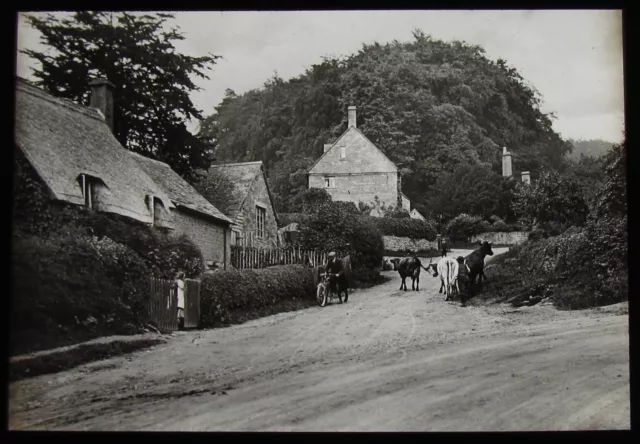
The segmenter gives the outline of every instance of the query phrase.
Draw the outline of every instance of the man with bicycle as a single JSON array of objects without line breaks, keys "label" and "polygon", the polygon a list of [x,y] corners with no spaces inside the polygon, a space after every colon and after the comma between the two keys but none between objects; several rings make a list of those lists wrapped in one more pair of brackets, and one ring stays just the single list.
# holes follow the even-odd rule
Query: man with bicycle
[{"label": "man with bicycle", "polygon": [[[348,297],[347,290],[346,280],[342,262],[336,258],[336,252],[330,252],[328,256],[327,261],[324,268],[325,269],[325,273],[329,273],[329,282],[331,290],[335,293],[337,293],[344,290],[346,299]],[[336,284],[341,284],[338,286],[342,288],[336,288]]]}]

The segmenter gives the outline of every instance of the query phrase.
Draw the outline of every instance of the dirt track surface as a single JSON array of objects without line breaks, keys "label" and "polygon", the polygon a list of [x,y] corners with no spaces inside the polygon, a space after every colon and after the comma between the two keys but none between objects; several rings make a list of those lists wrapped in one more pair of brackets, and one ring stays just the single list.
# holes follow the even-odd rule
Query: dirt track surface
[{"label": "dirt track surface", "polygon": [[11,385],[9,428],[37,430],[276,431],[492,431],[630,429],[630,413],[628,318],[624,305],[606,310],[563,312],[546,305],[516,309],[504,306],[467,306],[446,302],[438,292],[439,281],[423,272],[420,291],[399,291],[398,273],[386,272],[395,279],[384,285],[352,293],[348,303],[276,315],[229,328],[174,334],[167,344],[126,356],[89,364],[66,372],[20,381]]}]

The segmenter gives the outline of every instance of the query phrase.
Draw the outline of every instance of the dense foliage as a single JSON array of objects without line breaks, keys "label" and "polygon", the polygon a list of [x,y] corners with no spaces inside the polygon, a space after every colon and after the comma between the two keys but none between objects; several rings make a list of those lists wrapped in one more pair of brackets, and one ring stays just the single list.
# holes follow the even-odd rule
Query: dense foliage
[{"label": "dense foliage", "polygon": [[614,144],[600,139],[580,140],[568,139],[567,141],[572,145],[572,149],[568,157],[578,160],[582,156],[597,158],[608,153],[610,151]]},{"label": "dense foliage", "polygon": [[419,210],[425,208],[431,190],[439,177],[461,165],[485,165],[497,173],[501,170],[501,148],[506,145],[514,156],[514,169],[534,172],[560,168],[570,147],[552,129],[552,116],[541,112],[539,95],[505,60],[489,61],[481,47],[460,42],[445,43],[416,31],[411,42],[366,45],[357,53],[343,59],[327,58],[309,68],[304,74],[287,81],[276,76],[259,89],[240,95],[228,90],[225,98],[205,120],[199,134],[217,140],[216,154],[220,159],[237,161],[262,160],[268,168],[270,185],[279,212],[301,211],[292,198],[307,188],[306,171],[323,152],[323,144],[336,139],[346,129],[348,105],[358,106],[358,128],[398,166],[403,174],[403,190]]},{"label": "dense foliage", "polygon": [[209,275],[204,276],[201,287],[201,319],[203,327],[216,327],[230,324],[236,322],[239,312],[256,312],[286,301],[304,300],[313,301],[315,296],[315,290],[312,269],[301,266],[277,266],[264,269],[246,270],[221,270]]},{"label": "dense foliage", "polygon": [[361,267],[373,269],[381,264],[384,249],[383,234],[372,222],[373,218],[360,217],[354,204],[350,202],[329,202],[320,203],[314,207],[313,217],[300,227],[300,234],[299,241],[303,248],[313,249],[317,248],[329,251],[336,251],[341,256],[351,255],[354,270]]},{"label": "dense foliage", "polygon": [[360,216],[362,219],[368,220],[373,224],[381,231],[383,235],[387,236],[408,237],[414,239],[424,239],[432,241],[436,239],[437,235],[437,230],[433,222],[407,218],[373,217]]},{"label": "dense foliage", "polygon": [[488,165],[472,164],[461,164],[450,173],[444,172],[438,177],[434,185],[429,192],[430,197],[427,204],[431,214],[436,220],[445,222],[460,214],[465,213],[486,219],[493,215],[497,216],[510,222],[514,222],[515,216],[511,208],[511,203],[516,181],[503,178],[501,174],[495,173]]},{"label": "dense foliage", "polygon": [[572,178],[564,177],[554,172],[546,172],[541,174],[537,180],[530,185],[523,184],[519,185],[515,193],[513,204],[514,211],[524,220],[536,224],[558,224],[562,231],[572,225],[582,226],[585,222],[589,211],[588,205],[582,187]]},{"label": "dense foliage", "polygon": [[105,77],[116,86],[114,97],[114,132],[122,145],[135,152],[167,162],[178,174],[188,177],[198,168],[207,168],[210,163],[210,148],[206,142],[188,132],[185,123],[188,119],[202,119],[201,112],[192,103],[189,94],[200,89],[192,81],[190,76],[208,79],[205,72],[214,65],[218,56],[193,57],[176,52],[173,42],[185,39],[177,28],[165,29],[166,22],[174,15],[163,13],[158,14],[140,13],[79,11],[67,17],[28,15],[27,22],[41,34],[41,42],[47,47],[47,51],[24,50],[25,54],[39,62],[41,67],[33,72],[38,84],[54,95],[89,105],[89,80],[98,77]]},{"label": "dense foliage", "polygon": [[546,297],[552,298],[558,306],[575,309],[609,304],[628,300],[628,229],[626,183],[626,152],[624,144],[614,146],[604,160],[606,179],[598,191],[595,202],[582,228],[575,226],[556,236],[544,238],[534,231],[535,238],[526,244],[496,258],[491,264],[491,282],[485,294],[519,304],[533,304]]}]

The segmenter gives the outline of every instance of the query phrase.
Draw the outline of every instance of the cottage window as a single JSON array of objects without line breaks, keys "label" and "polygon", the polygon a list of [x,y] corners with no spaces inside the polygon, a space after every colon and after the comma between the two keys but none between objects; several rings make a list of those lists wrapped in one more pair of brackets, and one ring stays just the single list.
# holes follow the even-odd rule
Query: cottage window
[{"label": "cottage window", "polygon": [[340,149],[340,158],[342,159],[346,158],[346,146],[341,146]]},{"label": "cottage window", "polygon": [[232,230],[231,233],[231,245],[239,245],[241,237],[241,233],[240,232],[236,230]]},{"label": "cottage window", "polygon": [[325,186],[325,188],[335,188],[335,177],[331,176],[328,176],[324,178]]},{"label": "cottage window", "polygon": [[256,232],[258,238],[265,238],[266,236],[265,224],[266,216],[266,209],[260,206],[256,206]]},{"label": "cottage window", "polygon": [[94,201],[94,179],[91,177],[84,174],[80,174],[79,179],[80,183],[85,206],[90,209],[94,208],[93,207]]}]

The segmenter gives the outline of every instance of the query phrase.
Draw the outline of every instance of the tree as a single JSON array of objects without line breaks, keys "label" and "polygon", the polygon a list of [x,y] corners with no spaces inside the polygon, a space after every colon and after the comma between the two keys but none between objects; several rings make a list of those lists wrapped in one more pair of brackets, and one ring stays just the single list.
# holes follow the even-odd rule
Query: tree
[{"label": "tree", "polygon": [[598,202],[595,213],[597,217],[609,216],[621,218],[627,216],[628,211],[626,177],[626,166],[627,162],[626,155],[626,144],[624,140],[621,144],[614,145],[610,152],[606,155],[604,160],[605,164],[606,178],[604,185],[598,195]]},{"label": "tree", "polygon": [[210,163],[211,151],[210,140],[196,137],[188,131],[184,122],[188,119],[202,119],[201,111],[196,108],[189,97],[189,92],[201,90],[192,82],[190,75],[208,79],[204,71],[212,68],[219,56],[211,55],[196,57],[179,54],[172,42],[185,39],[176,27],[165,30],[165,23],[174,16],[170,14],[115,13],[82,11],[73,13],[71,17],[59,18],[49,13],[43,18],[27,15],[27,22],[41,33],[41,42],[54,50],[54,55],[29,49],[22,52],[41,63],[41,69],[33,69],[33,75],[39,79],[36,83],[54,95],[88,105],[90,97],[88,87],[90,80],[97,77],[105,77],[116,86],[114,98],[114,133],[122,145],[132,151],[166,162],[179,174],[189,178],[197,168],[207,168]]},{"label": "tree", "polygon": [[357,127],[397,165],[403,178],[403,192],[413,197],[416,208],[429,208],[427,202],[438,179],[462,165],[483,165],[496,173],[500,171],[502,146],[513,152],[515,168],[536,173],[541,170],[560,170],[571,147],[552,128],[553,115],[541,112],[541,97],[505,60],[489,60],[481,47],[460,42],[442,42],[416,30],[412,41],[366,44],[356,53],[342,58],[326,58],[297,77],[287,80],[275,76],[262,87],[240,95],[228,94],[202,126],[201,135],[217,139],[217,155],[228,161],[262,160],[269,170],[269,183],[280,211],[290,211],[291,198],[306,188],[306,171],[323,154],[323,145],[336,140],[347,128],[347,106],[357,105]]},{"label": "tree", "polygon": [[426,205],[433,213],[442,215],[442,220],[446,221],[460,214],[465,213],[487,219],[493,214],[507,220],[513,220],[513,215],[511,209],[511,202],[513,195],[514,181],[506,179],[492,171],[490,167],[482,165],[467,165],[459,165],[452,173],[442,173],[430,191],[431,197]]},{"label": "tree", "polygon": [[589,211],[588,206],[580,186],[576,181],[570,178],[565,178],[554,172],[544,172],[532,185],[520,184],[517,188],[514,201],[514,211],[525,220],[533,223],[552,224],[558,224],[563,228],[567,228],[572,225],[580,226],[585,223]]}]

